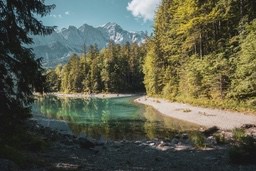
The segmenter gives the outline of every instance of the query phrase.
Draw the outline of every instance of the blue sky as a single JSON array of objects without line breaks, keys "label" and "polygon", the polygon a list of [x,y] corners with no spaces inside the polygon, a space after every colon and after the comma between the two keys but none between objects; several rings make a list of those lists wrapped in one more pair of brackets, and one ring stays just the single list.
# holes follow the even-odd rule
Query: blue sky
[{"label": "blue sky", "polygon": [[153,20],[154,12],[161,0],[45,0],[45,4],[55,4],[56,8],[52,11],[50,15],[45,17],[41,19],[45,25],[53,25],[58,26],[58,30],[64,27],[67,28],[70,24],[79,27],[85,23],[96,27],[102,25],[106,24],[108,22],[115,22],[120,25],[124,29],[130,31],[147,31],[151,34],[153,27]]}]

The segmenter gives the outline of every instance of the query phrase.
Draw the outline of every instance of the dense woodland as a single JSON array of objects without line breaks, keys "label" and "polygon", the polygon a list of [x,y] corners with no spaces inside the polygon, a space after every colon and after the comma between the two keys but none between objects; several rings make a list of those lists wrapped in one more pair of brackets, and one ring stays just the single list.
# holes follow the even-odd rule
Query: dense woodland
[{"label": "dense woodland", "polygon": [[[74,169],[74,165],[79,169],[92,165],[85,163],[86,158],[79,158],[70,160],[75,151],[80,157],[81,151],[77,144],[70,143],[80,140],[47,130],[48,129],[24,122],[31,116],[31,105],[33,101],[33,92],[58,91],[67,93],[80,92],[92,93],[105,92],[114,92],[121,93],[146,91],[148,95],[165,98],[169,100],[235,109],[256,111],[256,0],[163,0],[156,13],[153,35],[142,45],[133,44],[117,45],[110,41],[105,49],[99,51],[96,45],[91,46],[81,56],[73,55],[67,64],[58,66],[45,72],[41,65],[41,59],[37,59],[28,46],[33,43],[31,35],[45,35],[50,34],[54,31],[54,27],[45,26],[38,20],[39,16],[43,17],[49,14],[56,5],[45,5],[43,0],[5,0],[0,2],[0,148],[1,168],[15,170],[20,170],[15,163],[24,168],[29,167],[33,170],[40,169],[59,170],[58,164],[63,164],[61,160],[70,161],[62,166]],[[231,158],[234,162],[249,163],[255,164],[255,138],[248,136],[241,130],[237,129],[233,134],[237,134],[230,154]],[[142,129],[146,129],[149,136],[162,130],[151,129],[151,124],[147,123]],[[201,132],[194,139],[205,147]],[[140,151],[139,158],[144,158],[145,147],[143,142],[143,147]],[[120,143],[118,142],[105,147],[112,148],[120,147]],[[114,161],[119,162],[122,156],[119,150]],[[151,156],[162,153],[158,148],[156,153],[153,149]],[[135,168],[135,164],[127,160],[130,168]],[[63,147],[66,151],[64,156],[59,157],[62,151]],[[183,161],[186,153],[182,152],[181,160]],[[88,140],[83,139],[82,143],[88,144]],[[85,153],[87,157],[91,158],[91,153]],[[50,145],[56,146],[45,151]],[[218,143],[226,143],[224,138]],[[155,162],[159,163],[159,158],[155,158]],[[96,156],[97,161],[103,159]],[[121,145],[134,144],[129,142]],[[117,150],[107,150],[113,153]],[[90,159],[93,165],[98,165]],[[224,157],[219,163],[223,164]],[[150,111],[145,112],[151,116]]]},{"label": "dense woodland", "polygon": [[108,46],[103,50],[100,53],[96,45],[90,46],[87,51],[81,56],[73,55],[69,60],[67,64],[63,65],[59,65],[54,69],[49,70],[47,74],[47,79],[48,85],[46,90],[55,92],[59,91],[67,93],[81,92],[88,93],[111,92],[121,93],[136,92],[144,92],[145,90],[143,82],[143,78],[142,65],[145,54],[146,56],[146,51],[144,45],[140,46],[134,43],[132,44],[119,45],[109,42]]},{"label": "dense woodland", "polygon": [[206,105],[206,104],[227,107],[235,109],[238,104],[243,108],[250,108],[255,110],[256,102],[256,0],[213,0],[209,1],[201,0],[186,0],[182,1],[178,0],[163,0],[155,16],[154,35],[147,47],[148,52],[145,59],[144,70],[145,77],[144,81],[146,88],[147,94],[153,96],[158,96],[173,100]]},{"label": "dense woodland", "polygon": [[91,46],[86,54],[81,57],[73,56],[66,65],[60,66],[48,72],[47,80],[51,83],[49,91],[76,92],[139,92],[143,91],[143,82],[148,95],[162,97],[175,101],[179,101],[204,105],[224,107],[236,109],[238,105],[240,109],[250,109],[255,110],[256,102],[256,7],[256,0],[215,0],[211,1],[195,0],[186,0],[182,1],[178,0],[163,0],[156,13],[153,36],[142,46],[134,45],[136,44],[117,45],[110,43],[106,49],[99,53],[96,46]]}]

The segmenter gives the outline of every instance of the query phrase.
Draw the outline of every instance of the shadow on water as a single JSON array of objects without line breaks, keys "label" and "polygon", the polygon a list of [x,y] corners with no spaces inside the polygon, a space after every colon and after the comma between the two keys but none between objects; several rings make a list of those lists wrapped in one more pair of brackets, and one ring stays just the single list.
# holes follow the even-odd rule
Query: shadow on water
[{"label": "shadow on water", "polygon": [[[198,129],[198,126],[162,115],[151,107],[143,105],[137,104],[133,102],[136,97],[127,97],[107,99],[90,98],[86,99],[58,98],[54,96],[45,96],[37,99],[34,104],[33,107],[34,118],[42,122],[43,119],[50,119],[48,121],[59,120],[63,123],[64,120],[68,125],[68,129],[70,128],[73,134],[78,135],[85,135],[96,139],[117,140],[125,139],[129,140],[142,139],[168,138],[177,132],[194,129]],[[52,126],[45,124],[44,125],[59,129],[53,121]]]}]

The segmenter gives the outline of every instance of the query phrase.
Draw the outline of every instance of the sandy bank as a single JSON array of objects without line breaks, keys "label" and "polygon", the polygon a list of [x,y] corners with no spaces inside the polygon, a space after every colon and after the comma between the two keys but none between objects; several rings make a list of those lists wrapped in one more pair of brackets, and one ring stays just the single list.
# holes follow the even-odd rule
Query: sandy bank
[{"label": "sandy bank", "polygon": [[168,116],[187,121],[203,126],[208,127],[216,126],[222,129],[233,129],[239,127],[240,127],[244,124],[255,124],[256,126],[256,115],[240,113],[238,112],[233,112],[215,109],[205,108],[192,106],[187,104],[177,103],[168,102],[168,101],[161,99],[151,98],[144,96],[135,100],[136,102],[151,106],[163,114]]},{"label": "sandy bank", "polygon": [[110,94],[105,93],[93,94],[95,93],[90,94],[76,93],[72,94],[58,93],[50,93],[48,94],[53,95],[59,97],[66,98],[64,97],[71,98],[93,98],[91,97],[100,98],[111,98],[122,97],[126,97],[135,96],[135,94],[124,94],[108,93]]}]

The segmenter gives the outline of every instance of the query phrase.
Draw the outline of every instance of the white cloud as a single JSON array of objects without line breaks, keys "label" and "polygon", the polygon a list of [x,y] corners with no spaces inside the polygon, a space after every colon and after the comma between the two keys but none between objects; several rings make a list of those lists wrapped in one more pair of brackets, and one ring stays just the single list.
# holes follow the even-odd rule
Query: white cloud
[{"label": "white cloud", "polygon": [[71,12],[67,11],[66,10],[65,15],[70,15],[70,13]]},{"label": "white cloud", "polygon": [[132,1],[128,3],[127,10],[130,11],[131,11],[132,15],[136,17],[143,18],[145,22],[146,21],[149,20],[153,20],[155,12],[156,9],[161,2],[161,0],[132,0]]},{"label": "white cloud", "polygon": [[57,18],[62,18],[62,15],[61,14],[55,15],[57,14],[53,14],[51,15],[50,16],[50,17]]}]

